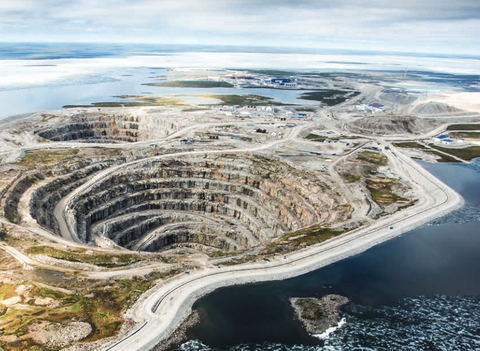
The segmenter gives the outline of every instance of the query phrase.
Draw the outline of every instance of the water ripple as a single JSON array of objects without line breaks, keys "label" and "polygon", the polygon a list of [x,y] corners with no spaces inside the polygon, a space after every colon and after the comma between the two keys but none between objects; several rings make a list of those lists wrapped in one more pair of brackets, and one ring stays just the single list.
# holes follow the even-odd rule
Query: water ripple
[{"label": "water ripple", "polygon": [[423,350],[427,351],[480,350],[480,299],[472,297],[457,297],[437,296],[435,297],[426,297],[410,298],[402,300],[399,306],[375,308],[359,306],[357,313],[350,315],[347,325],[332,338],[325,342],[329,350],[367,350],[371,349],[379,351],[396,350],[414,351]]},{"label": "water ripple", "polygon": [[[245,344],[230,347],[225,351],[319,351],[323,350],[334,351],[359,351],[364,350],[385,351],[465,351],[480,350],[480,299],[475,297],[462,297],[436,296],[434,297],[422,297],[402,299],[397,306],[373,307],[357,306],[355,312],[348,315],[346,325],[336,331],[334,335],[325,341],[324,346],[286,345],[277,343]],[[194,340],[183,344],[179,349],[183,351],[221,351],[219,349],[212,348],[198,341]]]}]

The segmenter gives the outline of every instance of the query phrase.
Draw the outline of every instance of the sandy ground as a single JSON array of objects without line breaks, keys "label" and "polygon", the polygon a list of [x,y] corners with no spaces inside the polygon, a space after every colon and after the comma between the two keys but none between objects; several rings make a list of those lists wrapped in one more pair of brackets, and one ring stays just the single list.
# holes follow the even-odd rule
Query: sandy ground
[{"label": "sandy ground", "polygon": [[126,315],[137,322],[137,327],[121,339],[107,346],[102,350],[148,350],[166,338],[189,313],[194,302],[202,296],[220,287],[256,282],[286,279],[320,268],[364,251],[380,243],[400,235],[462,206],[464,200],[454,191],[397,150],[393,148],[387,155],[401,176],[408,179],[418,195],[417,205],[384,218],[365,228],[358,229],[331,240],[268,262],[262,262],[232,267],[211,268],[174,278],[164,282],[156,288],[151,290],[150,294],[141,298]]},{"label": "sandy ground", "polygon": [[480,112],[480,92],[462,92],[460,93],[454,93],[447,95],[435,96],[428,99],[427,101],[433,101],[445,103],[452,106],[463,110],[476,112]]}]

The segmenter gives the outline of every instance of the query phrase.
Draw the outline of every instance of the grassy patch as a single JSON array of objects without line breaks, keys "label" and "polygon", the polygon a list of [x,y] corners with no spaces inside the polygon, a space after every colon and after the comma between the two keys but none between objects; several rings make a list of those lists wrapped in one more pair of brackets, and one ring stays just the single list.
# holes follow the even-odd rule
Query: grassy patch
[{"label": "grassy patch", "polygon": [[[81,304],[81,297],[43,288],[38,286],[33,288],[30,294],[32,301],[38,297],[48,297],[60,302],[60,306],[56,305],[51,305],[57,307],[42,306],[38,306],[31,302],[23,301],[22,303],[8,307],[7,311],[0,318],[0,328],[7,334],[19,334],[19,329],[28,325],[34,320],[39,319],[55,322],[61,322],[66,320],[70,320],[74,317],[79,317],[86,320],[82,314],[83,310]],[[17,287],[13,285],[13,290]],[[14,292],[12,296],[17,296]]]},{"label": "grassy patch", "polygon": [[300,308],[301,312],[300,317],[303,319],[313,321],[318,321],[326,316],[325,310],[319,304],[319,302],[314,299],[308,298],[305,298],[296,300],[296,305]]},{"label": "grassy patch", "polygon": [[47,165],[56,164],[62,162],[66,162],[72,160],[78,154],[79,150],[74,150],[68,149],[70,150],[50,151],[52,150],[32,151],[27,151],[18,164],[25,167],[32,168],[36,167],[40,165]]},{"label": "grassy patch", "polygon": [[474,146],[463,148],[446,148],[434,145],[430,145],[434,148],[438,150],[455,156],[464,160],[469,161],[473,159],[474,158],[480,157],[480,146]]},{"label": "grassy patch", "polygon": [[285,104],[273,100],[272,98],[258,95],[216,95],[207,94],[201,96],[207,98],[212,98],[217,99],[221,101],[218,105],[237,105],[241,106],[248,105],[256,106],[275,105],[285,105]]},{"label": "grassy patch", "polygon": [[455,124],[447,127],[447,130],[454,130],[452,131],[459,130],[480,130],[480,124]]},{"label": "grassy patch", "polygon": [[97,253],[93,254],[87,254],[85,249],[73,249],[66,251],[47,246],[32,246],[26,250],[27,253],[32,254],[40,254],[54,258],[74,262],[82,262],[104,267],[115,267],[128,265],[142,260],[141,255],[129,254],[101,254]]},{"label": "grassy patch", "polygon": [[[300,72],[282,70],[268,69],[253,69],[248,71],[255,74],[260,74],[274,76],[282,76],[286,77],[291,76],[296,76]],[[240,70],[242,69],[237,69]]]},{"label": "grassy patch", "polygon": [[267,245],[259,254],[253,255],[249,255],[233,260],[220,263],[223,266],[231,266],[253,261],[277,254],[285,254],[299,249],[300,248],[316,244],[337,236],[342,234],[347,230],[335,230],[330,228],[322,227],[316,225],[312,227],[285,234],[277,241],[275,241]]},{"label": "grassy patch", "polygon": [[186,88],[231,88],[234,86],[231,84],[226,82],[220,81],[196,80],[177,80],[173,81],[169,81],[156,83],[147,83],[142,85],[150,86],[163,87]]},{"label": "grassy patch", "polygon": [[393,204],[399,202],[408,202],[409,200],[405,198],[399,196],[392,191],[392,187],[394,183],[393,180],[386,178],[370,178],[366,180],[367,189],[371,192],[370,193],[373,201],[382,206]]},{"label": "grassy patch", "polygon": [[0,300],[5,300],[10,298],[16,296],[15,290],[16,288],[16,286],[12,284],[1,284],[0,287]]},{"label": "grassy patch", "polygon": [[66,105],[62,107],[67,108],[76,108],[99,107],[126,107],[149,106],[173,106],[177,105],[181,106],[185,105],[183,101],[179,98],[170,97],[152,96],[144,96],[124,95],[115,97],[133,101],[134,102],[101,102],[93,103],[90,105]]},{"label": "grassy patch", "polygon": [[350,98],[360,94],[359,92],[353,92],[349,91],[339,90],[331,89],[333,90],[324,90],[304,93],[299,97],[300,99],[318,101],[328,106],[333,106],[338,104],[344,102]]},{"label": "grassy patch", "polygon": [[350,183],[357,182],[361,179],[361,176],[359,175],[348,173],[343,173],[341,174],[340,174],[346,181]]},{"label": "grassy patch", "polygon": [[322,242],[342,234],[346,231],[342,230],[334,230],[330,228],[322,227],[316,225],[311,227],[293,232],[285,234],[281,237],[281,240],[288,243],[305,244],[309,246],[315,244]]},{"label": "grassy patch", "polygon": [[312,108],[305,107],[301,108],[296,108],[294,109],[298,112],[316,112],[317,110],[316,108]]},{"label": "grassy patch", "polygon": [[385,166],[387,163],[387,159],[383,154],[375,152],[369,151],[358,152],[357,157],[358,159],[364,161],[380,166]]},{"label": "grassy patch", "polygon": [[[152,273],[144,278],[138,277],[115,281],[107,285],[91,289],[82,294],[67,294],[59,291],[48,289],[35,285],[30,292],[30,300],[7,308],[6,313],[0,316],[0,328],[6,335],[11,334],[19,335],[23,332],[21,328],[28,326],[33,320],[41,320],[58,323],[70,322],[74,320],[87,322],[92,325],[93,331],[84,341],[94,341],[115,335],[123,323],[122,312],[132,304],[140,295],[148,290],[156,280],[164,279],[178,273],[178,270],[167,273]],[[17,296],[15,292],[16,285],[2,284],[0,288],[0,292],[8,297]],[[50,306],[37,306],[33,302],[37,297],[54,299]],[[38,350],[47,350],[42,347]]]},{"label": "grassy patch", "polygon": [[449,136],[456,139],[460,139],[464,138],[465,139],[476,140],[480,139],[480,132],[452,132],[454,133],[449,133]]},{"label": "grassy patch", "polygon": [[422,144],[421,144],[417,142],[400,142],[398,143],[393,143],[393,146],[403,148],[412,148],[417,149],[428,150],[428,148]]},{"label": "grassy patch", "polygon": [[245,263],[254,261],[259,259],[259,256],[255,255],[248,255],[239,259],[235,259],[228,261],[222,262],[217,265],[221,266],[233,266]]},{"label": "grassy patch", "polygon": [[183,101],[179,98],[175,97],[150,96],[144,96],[126,95],[122,95],[120,96],[116,96],[119,98],[136,101],[139,101],[144,104],[148,106],[161,106],[180,105],[184,105]]},{"label": "grassy patch", "polygon": [[[304,138],[311,141],[323,142],[328,140],[329,141],[351,140],[358,139],[363,139],[362,137],[354,136],[336,136],[334,137],[322,136],[312,133],[310,133]],[[359,144],[355,145],[358,146],[358,145]]]},{"label": "grassy patch", "polygon": [[230,256],[236,255],[242,253],[246,251],[244,250],[238,250],[240,251],[226,252],[221,251],[219,252],[209,253],[208,256],[212,258],[218,258]]},{"label": "grassy patch", "polygon": [[407,148],[418,149],[426,153],[432,154],[436,156],[437,156],[437,162],[458,162],[458,160],[454,158],[444,154],[431,149],[422,144],[415,142],[403,142],[401,143],[393,143],[394,147]]},{"label": "grassy patch", "polygon": [[320,136],[316,134],[310,133],[304,138],[307,140],[319,142],[324,142],[327,138],[323,136]]},{"label": "grassy patch", "polygon": [[203,111],[207,111],[211,109],[208,108],[186,108],[188,109],[183,109],[182,112],[192,112]]}]

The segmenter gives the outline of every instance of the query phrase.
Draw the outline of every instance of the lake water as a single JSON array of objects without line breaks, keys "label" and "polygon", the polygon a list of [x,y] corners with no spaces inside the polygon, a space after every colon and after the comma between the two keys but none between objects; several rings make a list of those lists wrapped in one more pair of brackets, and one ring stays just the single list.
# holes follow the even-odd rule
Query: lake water
[{"label": "lake water", "polygon": [[[161,45],[29,44],[0,43],[0,119],[8,116],[45,110],[59,109],[65,105],[78,105],[109,101],[124,101],[113,96],[120,95],[154,95],[251,94],[263,95],[285,103],[312,105],[319,105],[316,101],[298,99],[300,91],[264,89],[215,89],[161,88],[142,85],[156,81],[154,77],[171,75],[169,68],[195,68],[206,70],[213,68],[283,70],[301,72],[375,72],[383,75],[401,77],[408,71],[408,81],[426,81],[432,84],[442,83],[478,91],[478,72],[480,68],[480,60],[476,58],[454,58],[421,56],[410,54],[351,52],[339,50],[311,50],[295,51],[283,49],[243,47],[218,47]],[[191,103],[213,102],[192,98]]]},{"label": "lake water", "polygon": [[206,88],[175,88],[147,86],[142,84],[158,82],[156,76],[168,76],[173,72],[159,68],[154,69],[147,67],[127,68],[105,70],[102,74],[79,76],[69,81],[64,81],[42,86],[35,86],[19,89],[8,89],[0,90],[0,118],[14,115],[39,111],[60,109],[65,105],[88,105],[94,102],[129,101],[114,97],[120,95],[157,95],[161,96],[184,95],[192,95],[193,97],[185,97],[186,104],[201,104],[218,103],[217,100],[201,98],[197,97],[205,94],[224,95],[247,95],[251,94],[265,96],[284,103],[307,105],[319,105],[318,101],[299,99],[300,95],[309,91],[302,91],[271,89],[262,89]]},{"label": "lake water", "polygon": [[[216,291],[197,302],[195,306],[203,315],[203,322],[187,332],[191,340],[180,347],[185,350],[336,350],[480,350],[480,245],[480,161],[471,166],[452,164],[421,164],[426,168],[463,195],[467,203],[461,210],[358,255],[302,276],[287,280],[226,288]],[[351,298],[356,306],[355,311],[347,312],[347,323],[325,342],[309,336],[293,318],[287,299],[292,296],[314,296],[319,297],[329,293],[337,293]]]}]

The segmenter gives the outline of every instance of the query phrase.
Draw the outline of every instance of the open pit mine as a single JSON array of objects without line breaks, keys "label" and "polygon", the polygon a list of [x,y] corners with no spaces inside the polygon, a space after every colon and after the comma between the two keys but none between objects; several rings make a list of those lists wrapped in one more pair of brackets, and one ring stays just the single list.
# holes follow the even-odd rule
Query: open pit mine
[{"label": "open pit mine", "polygon": [[[5,269],[0,274],[0,349],[12,350],[45,347],[52,349],[70,346],[72,350],[146,350],[158,345],[165,348],[174,340],[181,341],[181,324],[188,326],[192,305],[196,299],[222,286],[292,277],[312,270],[366,249],[460,206],[461,200],[456,193],[423,171],[389,142],[396,137],[411,138],[439,125],[412,117],[383,123],[395,129],[391,138],[377,139],[378,123],[349,118],[347,113],[362,95],[352,97],[334,108],[305,108],[300,114],[287,106],[204,107],[158,106],[98,108],[79,107],[37,114],[14,123],[4,123],[0,139],[0,259]],[[41,330],[50,330],[49,338],[42,336]]]}]

